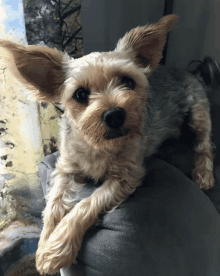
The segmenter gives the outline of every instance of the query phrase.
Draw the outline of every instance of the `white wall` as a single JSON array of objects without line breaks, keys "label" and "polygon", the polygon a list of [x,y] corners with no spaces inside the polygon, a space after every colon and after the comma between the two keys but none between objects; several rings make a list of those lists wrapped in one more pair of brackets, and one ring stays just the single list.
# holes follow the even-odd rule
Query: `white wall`
[{"label": "white wall", "polygon": [[219,33],[220,19],[220,0],[201,0],[183,1],[177,0],[179,1],[174,1],[173,13],[179,14],[180,18],[178,28],[176,28],[170,36],[169,44],[167,54],[167,64],[177,65],[185,67],[191,60],[196,59],[201,59],[207,54],[212,56],[220,62],[220,37]]},{"label": "white wall", "polygon": [[[152,1],[148,0],[110,0],[112,1],[100,0],[93,1],[89,0],[82,0],[82,17],[84,53],[87,54],[94,51],[108,51],[113,50],[119,38],[132,28],[137,26],[155,22],[162,17],[164,9],[164,0],[156,0]],[[202,59],[207,54],[212,56],[220,62],[220,37],[219,33],[220,19],[220,0],[177,0],[174,1],[173,12],[179,15],[180,19],[177,25],[178,27],[172,31],[169,37],[169,41],[167,55],[167,64],[175,65],[185,67],[192,59]]]}]

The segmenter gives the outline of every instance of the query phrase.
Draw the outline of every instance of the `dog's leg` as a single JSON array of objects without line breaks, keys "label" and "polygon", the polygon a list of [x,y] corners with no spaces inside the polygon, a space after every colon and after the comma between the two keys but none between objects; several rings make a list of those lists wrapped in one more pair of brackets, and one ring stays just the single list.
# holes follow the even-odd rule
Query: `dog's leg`
[{"label": "dog's leg", "polygon": [[[115,208],[129,196],[137,187],[142,181],[139,179],[135,181],[119,180],[113,178],[107,180],[98,188],[94,192],[90,197],[84,199],[78,203],[76,205],[61,221],[50,236],[44,248],[44,254],[41,265],[39,263],[38,269],[40,273],[53,274],[61,268],[71,265],[71,263],[76,263],[76,258],[82,242],[85,231],[97,222],[99,214],[106,212]],[[143,177],[144,173],[144,169],[141,176]]]},{"label": "dog's leg", "polygon": [[49,237],[54,230],[57,225],[75,204],[74,200],[70,201],[65,200],[65,196],[69,189],[71,184],[71,192],[73,193],[75,188],[75,192],[79,191],[79,187],[84,185],[77,184],[70,178],[73,178],[72,175],[56,169],[53,173],[53,178],[52,183],[53,185],[48,195],[48,201],[45,209],[43,212],[43,216],[44,224],[43,228],[38,245],[38,249],[36,253],[36,266],[38,270],[41,266],[45,250],[45,245]]},{"label": "dog's leg", "polygon": [[213,165],[213,151],[214,145],[211,140],[211,121],[209,109],[208,104],[208,100],[202,99],[198,102],[191,106],[191,120],[190,125],[194,130],[197,136],[197,140],[194,148],[195,152],[195,168],[192,175],[193,179],[202,189],[206,190],[214,186]]}]

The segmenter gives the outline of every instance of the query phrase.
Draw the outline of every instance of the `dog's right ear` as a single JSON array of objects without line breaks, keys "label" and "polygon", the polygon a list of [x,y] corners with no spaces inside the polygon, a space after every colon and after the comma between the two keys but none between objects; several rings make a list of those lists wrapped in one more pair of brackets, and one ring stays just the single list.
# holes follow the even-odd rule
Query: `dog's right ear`
[{"label": "dog's right ear", "polygon": [[147,68],[146,73],[148,76],[152,74],[154,70],[159,64],[161,58],[167,35],[171,29],[175,27],[176,22],[178,19],[180,17],[174,14],[163,16],[157,23],[140,27],[134,28],[129,32],[121,39],[119,41],[116,47],[115,51],[123,53],[133,60],[136,60],[136,63],[141,66]]},{"label": "dog's right ear", "polygon": [[8,41],[4,40],[0,40],[0,54],[5,60],[9,69],[17,79],[27,86],[32,92],[30,96],[35,100],[39,101],[56,102],[60,102],[60,86],[64,83],[65,79],[65,73],[63,67],[63,63],[67,56],[58,50],[43,46],[36,45],[25,46],[21,45]]}]

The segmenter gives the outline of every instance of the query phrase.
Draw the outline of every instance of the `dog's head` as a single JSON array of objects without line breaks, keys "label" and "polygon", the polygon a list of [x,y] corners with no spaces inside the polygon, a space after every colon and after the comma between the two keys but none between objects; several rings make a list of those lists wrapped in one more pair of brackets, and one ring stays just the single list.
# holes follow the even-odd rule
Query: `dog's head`
[{"label": "dog's head", "polygon": [[115,50],[111,52],[93,53],[78,59],[74,59],[57,50],[41,46],[26,46],[18,45],[8,41],[0,41],[1,50],[6,50],[6,59],[8,66],[18,79],[27,85],[32,94],[33,98],[39,101],[60,102],[65,106],[66,115],[72,123],[72,127],[76,128],[82,134],[84,139],[91,145],[97,148],[117,148],[129,141],[133,141],[138,138],[143,134],[143,127],[145,112],[145,106],[147,98],[147,76],[150,76],[158,65],[162,55],[163,48],[165,44],[167,34],[175,24],[179,16],[173,15],[169,15],[164,17],[158,22],[154,24],[136,28],[127,33],[118,43]]}]

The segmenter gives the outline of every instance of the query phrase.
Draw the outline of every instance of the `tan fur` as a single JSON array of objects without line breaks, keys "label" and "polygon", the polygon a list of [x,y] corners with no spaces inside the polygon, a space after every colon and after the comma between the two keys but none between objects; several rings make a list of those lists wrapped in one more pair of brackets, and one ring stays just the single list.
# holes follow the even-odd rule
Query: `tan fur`
[{"label": "tan fur", "polygon": [[[60,156],[56,164],[56,168],[52,176],[52,187],[48,196],[48,202],[43,214],[44,225],[41,235],[36,256],[36,267],[41,274],[53,274],[61,268],[75,262],[86,230],[97,222],[99,214],[114,209],[130,195],[140,184],[146,172],[142,164],[144,156],[152,154],[157,143],[176,131],[176,125],[172,126],[163,137],[149,138],[145,130],[146,104],[148,97],[148,81],[146,77],[152,74],[160,61],[167,34],[174,25],[179,16],[169,15],[161,19],[158,23],[136,28],[127,33],[118,43],[115,51],[106,53],[93,53],[84,57],[74,60],[55,50],[39,46],[30,46],[26,47],[5,41],[0,41],[0,44],[14,60],[13,70],[15,75],[32,89],[34,97],[40,101],[61,101],[65,108],[65,113],[62,118],[60,135],[61,139]],[[211,159],[210,136],[203,133],[207,131],[210,135],[210,123],[208,115],[201,108],[192,120],[192,126],[197,129],[200,124],[200,118],[204,115],[203,121],[207,121],[200,131],[200,146],[195,149],[199,156],[196,162],[198,167],[195,173],[197,179],[201,170],[210,171],[210,176],[202,175],[203,179],[211,178]],[[126,119],[120,131],[127,134],[112,140],[105,138],[114,131],[102,119],[105,111],[117,107],[123,108],[126,112]],[[90,177],[95,181],[103,180],[103,184],[89,197],[79,202],[75,201],[75,196],[82,188],[86,177]],[[80,103],[73,98],[75,91],[81,87],[88,89],[90,93],[88,102]],[[120,83],[123,76],[131,77],[137,85],[134,90],[129,89]],[[208,189],[210,181],[203,185],[199,179],[198,184]],[[150,61],[147,65],[145,61],[146,57]]]},{"label": "tan fur", "polygon": [[[5,51],[4,57],[12,73],[32,91],[32,98],[36,100],[43,101],[60,101],[60,97],[59,90],[61,85],[65,79],[65,74],[62,65],[64,59],[64,55],[56,49],[51,49],[47,47],[34,45],[28,46],[19,45],[5,40],[1,40],[0,45]],[[33,87],[35,88],[33,91]]]},{"label": "tan fur", "polygon": [[[195,168],[193,172],[193,179],[196,183],[200,183],[200,187],[204,189],[210,188],[214,186],[213,167],[213,158],[214,160],[213,151],[214,145],[211,141],[211,122],[209,113],[205,110],[201,104],[198,104],[193,107],[195,110],[194,115],[191,120],[191,126],[198,134],[197,138],[198,142],[194,149],[196,154],[194,164],[195,162]],[[207,182],[209,184],[207,187]]]},{"label": "tan fur", "polygon": [[118,51],[128,52],[132,57],[136,54],[141,55],[149,59],[149,65],[152,71],[147,75],[150,75],[157,66],[162,56],[162,51],[166,41],[166,37],[168,32],[175,26],[176,21],[179,17],[173,14],[173,15],[164,16],[160,21],[153,25],[147,25],[142,27],[138,27],[133,29],[122,38],[118,43],[116,49]]}]

